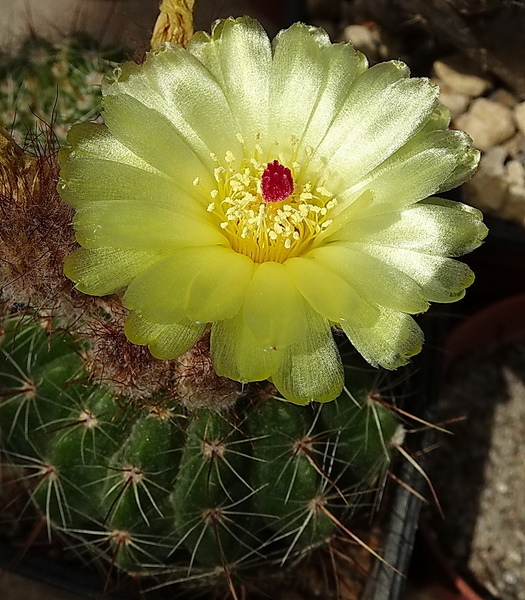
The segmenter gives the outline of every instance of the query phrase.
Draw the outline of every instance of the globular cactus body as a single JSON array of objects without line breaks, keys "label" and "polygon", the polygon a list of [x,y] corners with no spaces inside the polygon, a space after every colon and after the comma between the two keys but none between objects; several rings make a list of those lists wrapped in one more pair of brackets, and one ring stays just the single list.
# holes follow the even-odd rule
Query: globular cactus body
[{"label": "globular cactus body", "polygon": [[126,572],[152,574],[169,571],[173,576],[203,578],[218,571],[245,572],[269,559],[271,564],[284,562],[326,542],[357,504],[362,493],[383,475],[398,424],[392,411],[373,399],[374,377],[350,368],[346,377],[354,392],[346,391],[337,401],[309,409],[274,399],[264,388],[248,394],[233,407],[221,412],[207,409],[189,410],[168,397],[154,397],[146,406],[120,399],[90,382],[82,367],[83,348],[67,332],[51,331],[51,321],[26,317],[7,319],[0,349],[3,356],[0,372],[2,391],[0,418],[4,447],[14,463],[25,469],[32,499],[52,527],[79,537]]}]

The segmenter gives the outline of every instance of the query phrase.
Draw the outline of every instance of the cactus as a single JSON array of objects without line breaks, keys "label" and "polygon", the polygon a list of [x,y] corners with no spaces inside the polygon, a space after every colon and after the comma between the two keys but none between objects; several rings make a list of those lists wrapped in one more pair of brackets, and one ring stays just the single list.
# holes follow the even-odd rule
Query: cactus
[{"label": "cactus", "polygon": [[[428,310],[429,301],[453,302],[473,280],[469,268],[451,259],[477,247],[486,233],[479,212],[429,195],[456,186],[470,176],[479,157],[462,134],[446,131],[449,115],[437,105],[437,90],[423,80],[409,80],[406,66],[398,62],[367,69],[366,60],[349,46],[332,46],[324,32],[298,24],[278,36],[273,49],[259,24],[246,17],[215,24],[211,35],[198,34],[187,51],[170,44],[152,52],[142,65],[124,64],[105,85],[105,123],[84,123],[73,129],[60,155],[61,177],[53,151],[27,156],[8,133],[0,129],[0,193],[8,225],[0,233],[1,300],[6,306],[0,345],[0,428],[4,455],[23,471],[28,493],[49,527],[127,574],[156,577],[159,584],[227,585],[234,600],[242,582],[261,584],[323,547],[334,549],[341,534],[376,553],[352,533],[351,519],[356,513],[369,515],[393,454],[404,435],[391,393],[378,392],[385,373],[366,364],[396,369],[422,348],[422,333],[410,315]],[[57,85],[43,80],[50,71],[58,85],[57,126],[96,114],[97,94],[86,100],[87,88],[104,68],[100,61],[43,44],[23,48],[20,57],[32,56],[32,74],[16,83],[3,73],[8,102],[18,104],[18,140],[35,121],[22,107],[33,103],[33,112],[50,115]],[[268,103],[253,93],[265,81]],[[51,91],[23,100],[36,87]],[[315,66],[305,84],[303,63]],[[79,66],[72,70],[68,61],[73,54]]]},{"label": "cactus", "polygon": [[356,366],[346,368],[346,390],[335,402],[309,409],[278,400],[265,385],[248,389],[234,407],[219,411],[203,408],[188,410],[172,398],[159,395],[143,403],[125,401],[101,386],[91,383],[83,367],[84,346],[69,332],[54,328],[51,319],[28,315],[6,318],[0,348],[2,356],[0,422],[6,456],[25,470],[32,500],[45,517],[49,527],[73,535],[125,572],[144,575],[167,574],[170,578],[211,582],[236,573],[248,578],[267,564],[286,563],[328,542],[348,515],[365,502],[367,490],[380,484],[400,427],[394,414],[375,394],[378,375]]},{"label": "cactus", "polygon": [[100,111],[100,85],[104,75],[110,73],[116,63],[124,58],[123,50],[116,49],[99,49],[95,41],[86,34],[76,34],[57,43],[53,43],[34,35],[25,41],[15,55],[0,55],[0,123],[11,130],[16,140],[23,145],[29,145],[38,132],[46,131],[50,124],[59,142],[64,143],[69,126],[79,121],[97,117]]}]

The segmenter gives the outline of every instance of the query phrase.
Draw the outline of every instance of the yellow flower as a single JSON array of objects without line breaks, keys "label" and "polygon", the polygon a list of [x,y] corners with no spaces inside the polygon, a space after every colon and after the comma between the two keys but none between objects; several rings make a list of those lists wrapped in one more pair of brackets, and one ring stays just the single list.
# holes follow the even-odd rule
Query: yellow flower
[{"label": "yellow flower", "polygon": [[339,326],[369,363],[394,369],[421,349],[422,333],[410,315],[428,310],[429,301],[450,302],[460,299],[474,278],[468,267],[449,258],[476,248],[486,233],[479,211],[455,202],[427,197],[456,186],[471,176],[479,158],[465,133],[447,130],[448,112],[437,104],[438,90],[425,79],[409,79],[407,66],[394,60],[368,69],[365,58],[348,44],[332,44],[322,30],[297,24],[279,34],[272,44],[256,20],[243,18],[216,23],[211,36],[197,33],[187,50],[172,44],[150,54],[143,65],[125,64],[103,88],[105,125],[85,124],[74,127],[69,136],[70,147],[61,152],[61,196],[76,209],[75,226],[81,247],[67,259],[66,272],[81,291],[98,296],[125,289],[124,302],[131,311],[124,330],[132,343],[147,344],[157,358],[175,358],[191,348],[211,322],[211,355],[218,374],[243,382],[271,379],[283,396],[296,404],[334,399],[344,385],[341,361],[331,327]]}]

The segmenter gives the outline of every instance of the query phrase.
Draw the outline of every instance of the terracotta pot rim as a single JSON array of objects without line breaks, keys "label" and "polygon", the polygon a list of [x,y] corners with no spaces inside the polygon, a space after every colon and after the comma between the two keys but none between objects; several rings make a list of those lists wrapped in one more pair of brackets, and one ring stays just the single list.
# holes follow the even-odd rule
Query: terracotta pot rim
[{"label": "terracotta pot rim", "polygon": [[[419,532],[429,553],[435,560],[441,572],[444,576],[444,582],[439,581],[435,590],[443,596],[443,600],[486,600],[470,587],[462,577],[457,572],[448,559],[447,559],[433,536],[431,528],[423,517],[420,517],[419,524]],[[449,587],[445,587],[444,583],[448,584]]]},{"label": "terracotta pot rim", "polygon": [[445,373],[457,361],[468,354],[483,348],[496,348],[509,343],[525,339],[525,294],[519,294],[490,305],[468,317],[453,329],[448,336],[445,350],[444,367]]}]

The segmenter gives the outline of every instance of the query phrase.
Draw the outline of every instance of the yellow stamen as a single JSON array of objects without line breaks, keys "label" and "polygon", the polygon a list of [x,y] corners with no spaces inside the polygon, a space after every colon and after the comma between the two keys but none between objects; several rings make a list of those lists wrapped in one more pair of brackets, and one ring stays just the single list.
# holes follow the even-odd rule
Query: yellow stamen
[{"label": "yellow stamen", "polygon": [[[314,180],[305,180],[305,173],[313,170],[308,168],[312,153],[312,148],[305,148],[306,160],[299,160],[297,156],[299,142],[297,138],[291,138],[292,156],[286,161],[283,155],[279,154],[279,162],[290,169],[294,183],[293,193],[284,200],[266,202],[261,194],[261,180],[268,163],[261,160],[266,153],[260,144],[256,144],[254,153],[250,156],[245,144],[245,156],[239,161],[231,151],[226,152],[222,160],[212,153],[211,159],[218,164],[214,171],[217,188],[210,191],[211,200],[206,210],[213,215],[235,251],[247,255],[255,262],[260,263],[268,261],[283,262],[292,257],[299,256],[309,249],[317,235],[325,231],[333,221],[328,216],[337,203],[331,192],[324,187],[326,176],[322,176],[324,165],[315,172]],[[274,160],[275,154],[269,152],[269,161]],[[244,144],[244,139],[238,134],[239,141]]]}]

